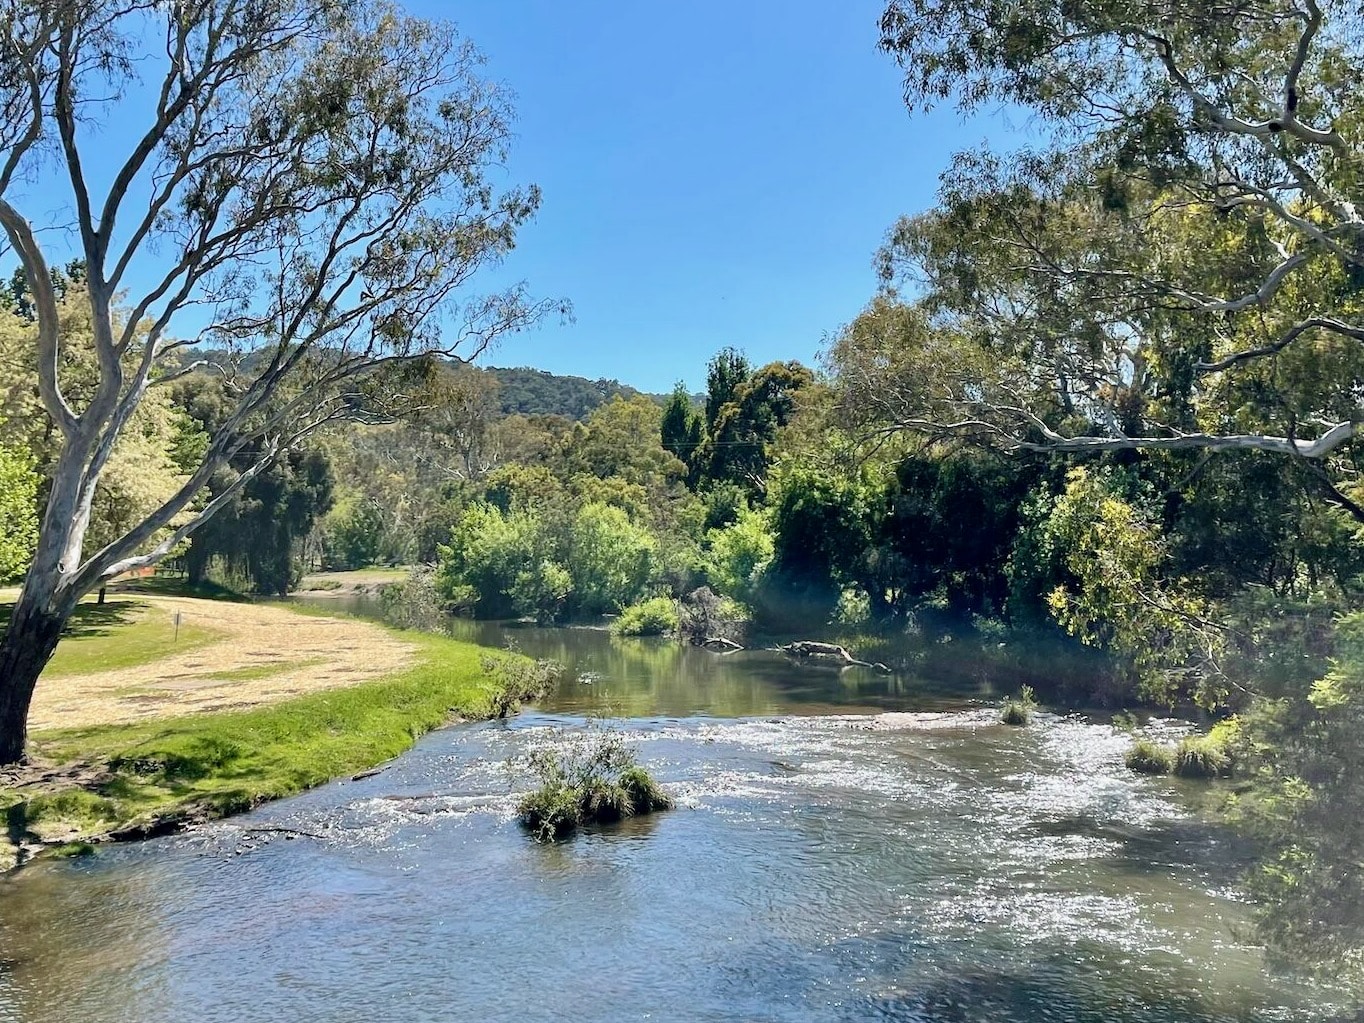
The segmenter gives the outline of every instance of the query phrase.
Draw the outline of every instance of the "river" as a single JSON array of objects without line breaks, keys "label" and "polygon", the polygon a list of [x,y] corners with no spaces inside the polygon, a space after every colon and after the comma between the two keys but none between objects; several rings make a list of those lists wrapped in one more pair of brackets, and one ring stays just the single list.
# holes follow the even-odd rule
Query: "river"
[{"label": "river", "polygon": [[[562,660],[570,669],[554,695],[512,720],[456,726],[430,735],[377,776],[339,782],[189,834],[105,850],[91,860],[42,862],[0,882],[0,1020],[4,1023],[228,1023],[420,1021],[913,1021],[917,1023],[1235,1023],[1323,1019],[1332,1013],[1326,994],[1270,977],[1243,934],[1250,915],[1234,884],[1242,863],[1234,842],[1196,809],[1205,791],[1177,780],[1133,777],[1121,765],[1128,738],[1101,720],[1041,714],[1030,728],[1005,728],[981,695],[904,677],[793,666],[774,653],[712,654],[663,641],[617,641],[594,629],[502,629],[463,623],[464,635]],[[544,846],[531,841],[514,823],[514,803],[529,782],[506,765],[534,747],[596,724],[606,714],[637,748],[641,760],[678,799],[678,809]]]}]

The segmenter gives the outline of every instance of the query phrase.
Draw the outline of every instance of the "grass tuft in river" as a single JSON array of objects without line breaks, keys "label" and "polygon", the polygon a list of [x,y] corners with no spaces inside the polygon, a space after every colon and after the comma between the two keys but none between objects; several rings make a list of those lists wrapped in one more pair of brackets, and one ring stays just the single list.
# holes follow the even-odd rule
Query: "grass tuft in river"
[{"label": "grass tuft in river", "polygon": [[544,746],[529,754],[527,765],[540,782],[539,788],[523,797],[518,806],[519,821],[538,841],[550,841],[568,835],[587,824],[616,822],[625,818],[671,808],[674,802],[642,767],[635,763],[635,752],[617,735],[608,731],[595,731],[587,735],[575,736],[554,746]]},{"label": "grass tuft in river", "polygon": [[1033,712],[1037,705],[1035,694],[1031,686],[1023,685],[1019,691],[1018,695],[1004,700],[1001,712],[1001,720],[1004,724],[1014,726],[1027,726],[1031,721]]},{"label": "grass tuft in river", "polygon": [[1226,740],[1215,732],[1207,735],[1189,736],[1181,741],[1175,753],[1174,773],[1182,777],[1207,779],[1224,776],[1231,772],[1232,760]]},{"label": "grass tuft in river", "polygon": [[1134,772],[1153,775],[1168,775],[1175,766],[1175,754],[1166,746],[1148,739],[1138,739],[1129,750],[1125,758],[1126,766]]}]

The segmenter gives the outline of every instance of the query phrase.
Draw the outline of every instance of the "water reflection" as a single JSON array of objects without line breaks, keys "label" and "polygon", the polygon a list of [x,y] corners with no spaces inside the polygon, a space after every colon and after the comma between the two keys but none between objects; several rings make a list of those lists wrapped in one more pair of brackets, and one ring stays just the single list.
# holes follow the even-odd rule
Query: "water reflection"
[{"label": "water reflection", "polygon": [[555,711],[631,718],[653,716],[685,717],[697,714],[736,717],[792,713],[811,714],[959,706],[964,698],[995,696],[986,683],[948,689],[902,673],[884,675],[867,668],[798,664],[775,650],[757,649],[721,654],[659,638],[614,638],[605,629],[519,627],[452,619],[446,629],[458,638],[489,645],[509,644],[532,657],[556,659],[568,668],[556,692],[541,705]]}]

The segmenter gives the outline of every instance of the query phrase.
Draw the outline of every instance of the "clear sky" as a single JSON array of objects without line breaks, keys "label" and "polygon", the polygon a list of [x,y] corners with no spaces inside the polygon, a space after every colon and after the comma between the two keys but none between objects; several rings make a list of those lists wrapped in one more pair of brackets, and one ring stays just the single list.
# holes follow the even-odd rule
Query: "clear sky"
[{"label": "clear sky", "polygon": [[1010,132],[997,120],[964,121],[950,108],[913,116],[903,103],[899,70],[876,46],[880,0],[701,0],[672,4],[598,0],[408,0],[412,12],[453,19],[489,58],[488,72],[516,92],[519,138],[509,164],[511,180],[541,185],[543,208],[507,264],[507,279],[527,279],[533,294],[571,300],[576,322],[561,327],[558,320],[505,341],[483,361],[495,365],[526,365],[593,378],[610,376],[645,390],[666,391],[679,379],[700,390],[708,357],[724,345],[736,345],[756,363],[794,358],[811,363],[828,335],[855,316],[876,290],[871,257],[896,216],[927,208],[952,152]]},{"label": "clear sky", "polygon": [[[745,351],[754,364],[794,358],[812,364],[828,337],[855,316],[876,291],[871,257],[897,215],[927,209],[953,153],[986,141],[1008,144],[1018,132],[998,116],[966,122],[952,109],[911,113],[903,103],[899,68],[876,48],[882,0],[699,0],[673,4],[603,0],[405,0],[413,14],[454,20],[488,58],[487,73],[516,93],[517,135],[505,183],[541,185],[543,207],[498,275],[482,281],[489,291],[525,279],[533,296],[571,301],[576,318],[566,326],[555,317],[533,331],[505,338],[483,362],[619,380],[647,391],[667,391],[680,379],[693,391],[702,389],[707,359],[727,344]],[[73,256],[68,189],[46,173],[27,183],[19,206],[34,222],[55,264]],[[105,188],[126,151],[123,135],[143,129],[148,106],[134,96],[81,129],[92,136],[85,169]]]}]

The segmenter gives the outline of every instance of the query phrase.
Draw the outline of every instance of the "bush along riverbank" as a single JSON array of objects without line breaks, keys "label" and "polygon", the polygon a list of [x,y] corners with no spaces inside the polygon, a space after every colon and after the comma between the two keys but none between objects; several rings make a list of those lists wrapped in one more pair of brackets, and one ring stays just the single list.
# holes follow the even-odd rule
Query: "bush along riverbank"
[{"label": "bush along riverbank", "polygon": [[423,733],[456,721],[509,713],[517,699],[531,696],[547,670],[522,657],[431,634],[395,631],[392,635],[413,647],[413,661],[399,671],[348,687],[317,692],[242,711],[210,712],[138,722],[37,732],[32,738],[32,763],[0,772],[0,813],[6,824],[0,840],[0,869],[11,869],[46,851],[87,852],[96,843],[148,837],[234,813],[375,767],[407,750]]}]

